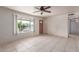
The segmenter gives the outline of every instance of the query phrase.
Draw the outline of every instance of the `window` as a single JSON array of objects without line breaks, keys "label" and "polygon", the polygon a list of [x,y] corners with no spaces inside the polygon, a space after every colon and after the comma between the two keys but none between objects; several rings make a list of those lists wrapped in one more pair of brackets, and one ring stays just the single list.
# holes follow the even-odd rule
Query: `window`
[{"label": "window", "polygon": [[32,20],[21,19],[17,19],[16,22],[16,32],[18,33],[22,33],[33,32],[34,30],[34,21]]}]

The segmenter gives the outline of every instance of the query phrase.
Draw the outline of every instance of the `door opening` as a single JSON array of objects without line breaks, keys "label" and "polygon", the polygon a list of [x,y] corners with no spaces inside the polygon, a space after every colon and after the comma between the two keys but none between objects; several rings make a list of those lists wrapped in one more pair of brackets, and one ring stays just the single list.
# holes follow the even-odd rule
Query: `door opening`
[{"label": "door opening", "polygon": [[39,34],[43,34],[43,20],[39,20]]},{"label": "door opening", "polygon": [[69,17],[68,22],[69,20],[69,35],[79,35],[79,19],[77,18],[75,14],[70,14]]}]

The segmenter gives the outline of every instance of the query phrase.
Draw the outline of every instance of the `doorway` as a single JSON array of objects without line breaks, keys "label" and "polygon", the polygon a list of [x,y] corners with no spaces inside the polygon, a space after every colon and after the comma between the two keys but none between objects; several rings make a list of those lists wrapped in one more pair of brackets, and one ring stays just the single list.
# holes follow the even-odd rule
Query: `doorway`
[{"label": "doorway", "polygon": [[75,14],[72,14],[68,17],[71,17],[67,20],[69,20],[69,34],[72,35],[79,35],[79,21],[78,16],[77,18]]},{"label": "doorway", "polygon": [[43,34],[43,20],[39,20],[39,34]]}]

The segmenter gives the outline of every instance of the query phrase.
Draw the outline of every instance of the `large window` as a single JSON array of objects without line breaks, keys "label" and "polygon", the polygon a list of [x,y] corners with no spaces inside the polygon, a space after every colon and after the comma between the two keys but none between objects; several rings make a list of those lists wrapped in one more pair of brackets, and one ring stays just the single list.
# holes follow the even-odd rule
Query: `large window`
[{"label": "large window", "polygon": [[17,19],[16,21],[16,25],[17,33],[21,33],[32,32],[34,31],[34,20],[30,20],[22,19]]}]

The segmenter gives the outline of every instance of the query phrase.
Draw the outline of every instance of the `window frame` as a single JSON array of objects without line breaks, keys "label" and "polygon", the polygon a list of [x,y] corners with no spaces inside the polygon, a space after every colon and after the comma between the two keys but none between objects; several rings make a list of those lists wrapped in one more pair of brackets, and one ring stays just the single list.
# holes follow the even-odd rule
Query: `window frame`
[{"label": "window frame", "polygon": [[[24,33],[35,32],[35,19],[32,16],[31,18],[25,18],[25,17],[21,17],[26,19],[20,19],[25,21],[30,21],[30,23],[33,22],[33,31],[24,32],[24,33],[18,33],[18,31],[17,31],[17,20],[19,20],[17,17],[19,17],[18,15],[14,15],[14,33],[16,36],[17,34],[24,34]],[[31,27],[30,27],[31,30]],[[29,20],[28,19],[29,19]],[[31,19],[31,20],[30,20]]]}]

